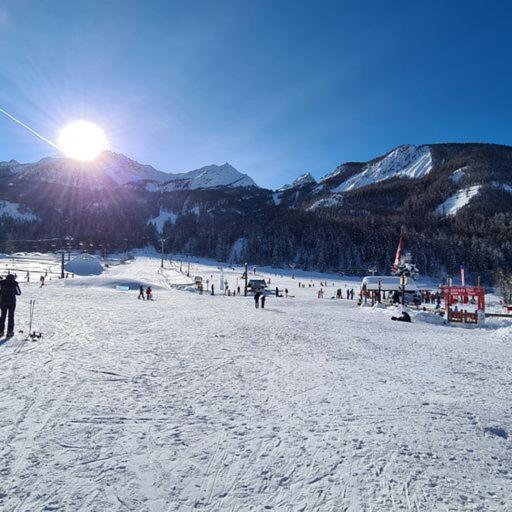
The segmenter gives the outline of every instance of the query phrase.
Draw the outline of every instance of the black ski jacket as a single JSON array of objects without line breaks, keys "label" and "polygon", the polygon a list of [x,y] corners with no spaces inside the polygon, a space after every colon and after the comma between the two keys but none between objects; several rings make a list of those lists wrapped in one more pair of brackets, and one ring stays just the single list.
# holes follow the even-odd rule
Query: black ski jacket
[{"label": "black ski jacket", "polygon": [[16,302],[16,296],[21,295],[21,291],[18,284],[14,279],[10,280],[6,279],[1,281],[0,282],[0,304],[12,304]]}]

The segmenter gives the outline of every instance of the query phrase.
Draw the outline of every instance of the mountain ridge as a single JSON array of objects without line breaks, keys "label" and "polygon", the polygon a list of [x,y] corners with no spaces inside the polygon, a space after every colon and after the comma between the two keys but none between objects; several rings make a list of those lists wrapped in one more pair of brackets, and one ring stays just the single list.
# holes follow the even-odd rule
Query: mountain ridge
[{"label": "mountain ridge", "polygon": [[[288,188],[275,191],[255,186],[253,180],[228,164],[208,166],[186,173],[171,175],[171,181],[157,181],[161,172],[124,157],[106,176],[98,166],[74,165],[64,173],[50,158],[26,173],[17,171],[30,164],[0,163],[0,246],[12,247],[12,241],[71,236],[75,239],[119,248],[157,242],[161,236],[165,237],[167,250],[184,252],[227,260],[236,253],[238,258],[260,264],[287,265],[292,262],[301,267],[337,271],[359,271],[371,265],[385,272],[393,258],[398,238],[402,235],[413,252],[422,271],[430,275],[454,274],[460,263],[490,282],[496,269],[512,269],[512,146],[471,143],[403,145],[367,162],[348,162],[337,167],[318,181],[308,174],[302,175]],[[236,244],[244,251],[232,251]]]},{"label": "mountain ridge", "polygon": [[20,163],[15,160],[0,162],[0,172],[5,176],[11,176],[15,179],[35,178],[44,181],[56,182],[63,181],[69,186],[89,186],[96,188],[107,186],[140,183],[152,184],[152,189],[155,191],[162,187],[168,187],[172,182],[181,184],[175,188],[206,188],[224,186],[236,186],[247,187],[258,186],[248,175],[240,172],[228,163],[219,166],[214,164],[190,171],[178,173],[169,173],[157,170],[152,165],[142,164],[122,154],[104,151],[94,161],[79,161],[68,158],[45,157],[34,163]]}]

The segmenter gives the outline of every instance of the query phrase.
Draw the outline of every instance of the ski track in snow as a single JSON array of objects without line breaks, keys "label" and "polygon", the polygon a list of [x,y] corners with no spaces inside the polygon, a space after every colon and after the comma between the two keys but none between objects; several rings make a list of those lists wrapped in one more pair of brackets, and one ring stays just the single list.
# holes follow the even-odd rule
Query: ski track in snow
[{"label": "ski track in snow", "polygon": [[[355,308],[355,302],[313,298],[319,288],[297,290],[297,281],[272,275],[272,280],[299,296],[287,299],[268,298],[266,310],[255,310],[252,298],[200,295],[173,288],[173,284],[191,281],[170,268],[158,273],[159,259],[141,257],[129,265],[110,269],[92,286],[77,286],[89,278],[51,282],[43,288],[22,284],[17,329],[26,326],[29,299],[36,298],[35,326],[45,334],[41,340],[24,342],[22,333],[0,346],[0,454],[0,509],[8,511],[265,511],[409,511],[438,510],[504,511],[512,509],[511,440],[485,434],[485,428],[497,424],[512,435],[510,378],[512,362],[510,343],[486,329],[449,328],[427,323],[395,324],[381,311]],[[118,277],[154,283],[155,302],[137,301],[137,291],[122,292],[96,283]],[[192,271],[205,276],[217,270],[203,266]],[[234,273],[225,272],[234,285]]]}]

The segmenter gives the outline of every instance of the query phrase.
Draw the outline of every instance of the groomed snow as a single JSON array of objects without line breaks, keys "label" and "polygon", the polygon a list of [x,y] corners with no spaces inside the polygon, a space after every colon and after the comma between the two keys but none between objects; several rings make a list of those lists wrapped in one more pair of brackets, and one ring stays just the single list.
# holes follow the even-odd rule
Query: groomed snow
[{"label": "groomed snow", "polygon": [[[0,509],[8,511],[261,511],[434,511],[460,510],[503,511],[512,509],[511,447],[512,357],[509,329],[449,327],[425,320],[433,315],[417,314],[412,324],[391,323],[388,310],[355,307],[355,301],[329,299],[338,287],[355,286],[357,280],[333,281],[337,276],[300,272],[257,273],[271,279],[271,286],[288,287],[294,298],[268,297],[266,310],[255,309],[252,298],[202,295],[178,290],[192,281],[167,263],[162,273],[156,254],[108,269],[99,277],[53,280],[41,289],[35,283],[23,284],[17,312],[18,329],[27,329],[29,299],[36,299],[34,329],[44,333],[41,340],[24,342],[22,333],[0,346],[0,454],[1,470]],[[115,289],[122,282],[151,284],[156,292],[154,302],[138,301],[137,292]],[[218,283],[218,262],[192,262],[191,272]],[[224,268],[226,278],[234,289],[242,268]],[[329,281],[324,300],[315,298],[321,279]],[[297,288],[299,280],[316,287]]]},{"label": "groomed snow", "polygon": [[397,148],[380,160],[374,163],[367,164],[360,173],[356,174],[342,183],[332,191],[335,192],[344,192],[356,189],[396,177],[401,178],[421,178],[430,172],[432,168],[432,159],[429,146],[423,146],[405,145]]},{"label": "groomed snow", "polygon": [[158,232],[162,232],[165,223],[169,221],[173,224],[177,221],[178,215],[174,213],[162,208],[160,211],[158,216],[153,218],[148,222],[154,225]]},{"label": "groomed snow", "polygon": [[282,198],[282,194],[278,192],[274,192],[272,195],[272,198],[275,206],[279,206],[281,202]]},{"label": "groomed snow", "polygon": [[436,213],[443,216],[448,216],[455,215],[460,209],[469,204],[470,200],[478,194],[482,185],[476,185],[469,187],[465,188],[458,191],[453,195],[436,208]]},{"label": "groomed snow", "polygon": [[0,201],[0,217],[4,216],[9,217],[21,221],[32,222],[39,219],[36,215],[26,208],[21,207],[19,204],[11,202],[5,201]]}]

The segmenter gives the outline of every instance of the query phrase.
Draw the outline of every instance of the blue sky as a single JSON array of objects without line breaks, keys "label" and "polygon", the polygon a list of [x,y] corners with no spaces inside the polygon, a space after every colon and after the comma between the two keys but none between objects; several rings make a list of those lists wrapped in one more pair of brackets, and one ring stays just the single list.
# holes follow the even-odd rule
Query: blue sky
[{"label": "blue sky", "polygon": [[[250,175],[262,186],[277,187],[308,170],[318,178],[342,162],[370,159],[400,144],[457,141],[511,143],[512,87],[512,45],[510,23],[512,8],[507,2],[459,1],[288,1],[284,0],[190,1],[3,0],[0,4],[0,105],[51,139],[56,139],[61,126],[76,119],[92,120],[104,128],[113,150],[165,171],[182,171],[226,161]],[[0,160],[34,161],[44,156],[55,155],[56,151],[4,117],[0,117]]]}]

